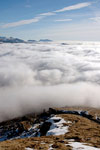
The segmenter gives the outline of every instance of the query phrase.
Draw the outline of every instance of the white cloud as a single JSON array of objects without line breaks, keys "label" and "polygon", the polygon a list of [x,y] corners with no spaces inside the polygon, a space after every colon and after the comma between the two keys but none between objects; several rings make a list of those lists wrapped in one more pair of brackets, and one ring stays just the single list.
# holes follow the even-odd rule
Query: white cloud
[{"label": "white cloud", "polygon": [[42,16],[51,16],[57,14],[53,12],[49,12],[40,14]]},{"label": "white cloud", "polygon": [[6,24],[1,27],[5,28],[14,27],[23,25],[28,24],[39,22],[43,17],[41,16],[39,16],[32,19],[24,20],[19,21]]},{"label": "white cloud", "polygon": [[40,21],[42,19],[48,16],[51,16],[56,14],[52,12],[47,12],[49,13],[44,13],[40,14],[36,17],[32,19],[24,20],[19,21],[5,24],[0,27],[4,28],[8,28],[12,27],[21,26],[27,24],[35,23]]},{"label": "white cloud", "polygon": [[40,14],[36,17],[32,19],[24,20],[19,21],[15,22],[9,23],[2,25],[2,28],[8,28],[12,27],[21,26],[27,24],[35,23],[40,21],[42,19],[48,16],[51,16],[56,14],[52,12],[47,12],[49,13],[44,13]]},{"label": "white cloud", "polygon": [[71,6],[65,7],[61,9],[55,11],[53,11],[57,13],[67,11],[79,9],[90,6],[92,3],[88,2],[84,2],[86,3],[82,3],[76,4]]},{"label": "white cloud", "polygon": [[99,22],[100,24],[100,17],[93,17],[95,18],[90,18],[90,20],[92,20],[96,22]]},{"label": "white cloud", "polygon": [[54,21],[58,22],[63,22],[72,21],[72,19],[61,19],[57,20]]}]

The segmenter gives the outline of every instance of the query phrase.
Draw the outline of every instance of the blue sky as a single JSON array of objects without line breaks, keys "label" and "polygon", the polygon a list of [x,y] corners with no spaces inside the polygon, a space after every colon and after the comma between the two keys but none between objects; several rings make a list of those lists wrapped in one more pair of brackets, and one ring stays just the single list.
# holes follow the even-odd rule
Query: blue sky
[{"label": "blue sky", "polygon": [[47,38],[54,40],[82,40],[95,41],[99,41],[100,39],[100,0],[0,0],[0,36],[5,36],[9,37],[11,36],[21,38],[26,40],[29,39],[34,39],[38,40],[42,38],[44,39]]}]

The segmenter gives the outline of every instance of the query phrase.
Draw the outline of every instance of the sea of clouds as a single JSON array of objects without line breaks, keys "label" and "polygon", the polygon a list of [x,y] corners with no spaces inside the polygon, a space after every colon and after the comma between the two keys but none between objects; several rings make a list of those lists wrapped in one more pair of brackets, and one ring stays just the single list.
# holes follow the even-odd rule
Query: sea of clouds
[{"label": "sea of clouds", "polygon": [[58,107],[67,106],[81,106],[100,107],[100,43],[94,42],[78,42],[56,43],[52,42],[50,43],[36,43],[30,44],[26,43],[20,44],[0,44],[0,121],[33,112],[38,112],[44,109],[54,106]]}]

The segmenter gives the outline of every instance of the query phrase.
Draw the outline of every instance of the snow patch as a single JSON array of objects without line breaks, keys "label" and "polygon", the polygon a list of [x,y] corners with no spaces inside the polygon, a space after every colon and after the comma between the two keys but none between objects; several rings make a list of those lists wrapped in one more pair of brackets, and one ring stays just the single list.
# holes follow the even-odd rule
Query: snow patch
[{"label": "snow patch", "polygon": [[25,150],[34,150],[36,149],[30,148],[25,148]]},{"label": "snow patch", "polygon": [[54,116],[55,117],[51,117],[51,118],[47,120],[47,122],[51,122],[52,124],[49,130],[46,135],[46,136],[53,135],[62,135],[68,132],[68,130],[69,126],[65,126],[65,128],[63,124],[66,123],[67,123],[64,119],[60,117]]},{"label": "snow patch", "polygon": [[74,148],[71,150],[100,150],[100,148],[96,148],[91,146],[87,146],[86,143],[75,142],[71,142],[68,144],[66,144],[72,146]]},{"label": "snow patch", "polygon": [[49,149],[47,150],[53,150],[52,145],[54,144],[50,144],[49,147]]}]

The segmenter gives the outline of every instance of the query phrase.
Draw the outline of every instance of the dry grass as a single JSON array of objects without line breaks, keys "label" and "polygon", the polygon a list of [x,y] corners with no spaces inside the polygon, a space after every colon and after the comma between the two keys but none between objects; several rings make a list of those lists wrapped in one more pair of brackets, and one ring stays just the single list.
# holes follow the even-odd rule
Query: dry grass
[{"label": "dry grass", "polygon": [[0,150],[25,150],[26,147],[33,148],[37,150],[41,150],[40,149],[44,150],[48,150],[51,144],[53,145],[51,146],[55,149],[60,150],[72,150],[71,146],[67,145],[69,146],[65,146],[65,144],[68,144],[67,140],[65,141],[64,142],[64,137],[60,136],[59,137],[49,136],[49,137],[33,138],[20,139],[16,140],[10,141],[1,142],[0,145]]},{"label": "dry grass", "polygon": [[94,146],[100,148],[100,125],[90,120],[79,116],[67,114],[63,115],[59,115],[62,117],[67,121],[67,120],[72,121],[72,123],[69,128],[69,132],[65,134],[65,138],[70,139],[76,139],[76,141],[78,141],[92,144]]},{"label": "dry grass", "polygon": [[99,108],[95,108],[85,107],[65,107],[61,108],[56,108],[54,109],[61,110],[61,109],[64,110],[62,109],[71,111],[76,110],[81,110],[88,111],[90,115],[94,116],[94,119],[96,115],[100,116],[100,109]]}]

